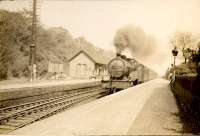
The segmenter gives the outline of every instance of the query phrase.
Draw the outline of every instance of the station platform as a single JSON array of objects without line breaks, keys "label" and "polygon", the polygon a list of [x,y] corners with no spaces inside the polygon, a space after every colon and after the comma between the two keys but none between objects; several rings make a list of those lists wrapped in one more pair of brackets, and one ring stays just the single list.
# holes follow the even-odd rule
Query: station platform
[{"label": "station platform", "polygon": [[[0,105],[5,104],[3,105],[7,105],[4,103],[9,103],[9,101],[23,98],[27,98],[30,97],[43,95],[48,94],[54,94],[59,92],[68,91],[75,89],[79,89],[89,87],[101,86],[101,84],[100,80],[50,80],[46,81],[41,81],[29,82],[11,83],[6,83],[4,84],[0,82]],[[30,100],[32,99],[31,97]]]},{"label": "station platform", "polygon": [[71,84],[84,83],[88,83],[96,81],[101,81],[99,80],[45,80],[41,81],[39,80],[37,81],[30,82],[28,81],[20,81],[12,83],[12,82],[9,83],[2,81],[2,84],[0,81],[0,92],[4,91],[5,90],[17,89],[24,88],[42,87],[49,86],[55,86],[62,85]]},{"label": "station platform", "polygon": [[9,134],[12,135],[27,135],[34,136],[38,135],[45,136],[53,136],[86,135],[147,135],[181,135],[182,124],[181,124],[177,115],[178,111],[174,97],[170,90],[168,85],[168,81],[161,79],[156,79],[151,81],[150,81],[125,90],[119,92],[102,98],[83,105],[78,106],[66,111],[60,113],[43,120],[39,121],[17,130]]}]

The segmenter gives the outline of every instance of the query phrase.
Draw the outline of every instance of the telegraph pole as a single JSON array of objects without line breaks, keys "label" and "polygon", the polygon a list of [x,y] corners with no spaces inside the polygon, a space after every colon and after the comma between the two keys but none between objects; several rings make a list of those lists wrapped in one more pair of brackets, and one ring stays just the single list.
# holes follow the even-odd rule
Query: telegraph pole
[{"label": "telegraph pole", "polygon": [[33,0],[32,19],[32,42],[30,46],[30,57],[29,61],[30,69],[30,81],[32,81],[36,80],[36,53],[37,37],[37,0]]}]

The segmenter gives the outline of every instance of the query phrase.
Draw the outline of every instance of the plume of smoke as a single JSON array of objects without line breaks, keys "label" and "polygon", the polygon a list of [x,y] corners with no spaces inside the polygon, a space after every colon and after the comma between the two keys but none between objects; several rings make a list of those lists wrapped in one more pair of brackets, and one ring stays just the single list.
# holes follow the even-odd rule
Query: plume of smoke
[{"label": "plume of smoke", "polygon": [[157,47],[155,39],[151,36],[145,33],[142,28],[132,25],[128,25],[118,30],[115,35],[114,40],[114,44],[117,50],[117,52],[120,52],[128,48],[135,57],[141,58],[145,59],[145,58],[150,56],[154,54],[154,52],[156,52]]}]

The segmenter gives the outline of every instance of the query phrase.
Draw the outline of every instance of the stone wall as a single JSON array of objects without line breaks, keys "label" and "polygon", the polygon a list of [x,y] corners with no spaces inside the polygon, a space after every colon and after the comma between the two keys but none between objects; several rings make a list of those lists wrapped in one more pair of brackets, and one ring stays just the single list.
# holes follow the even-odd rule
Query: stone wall
[{"label": "stone wall", "polygon": [[183,110],[187,112],[191,112],[200,115],[200,78],[196,76],[176,76],[175,82],[171,85],[171,89],[179,103]]}]

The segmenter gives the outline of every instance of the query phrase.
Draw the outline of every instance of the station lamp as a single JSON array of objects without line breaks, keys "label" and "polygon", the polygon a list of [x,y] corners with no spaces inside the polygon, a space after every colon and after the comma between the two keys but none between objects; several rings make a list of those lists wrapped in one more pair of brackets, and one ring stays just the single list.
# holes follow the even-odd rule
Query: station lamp
[{"label": "station lamp", "polygon": [[172,51],[172,53],[174,57],[174,68],[175,66],[175,61],[178,54],[178,51],[176,45]]}]

